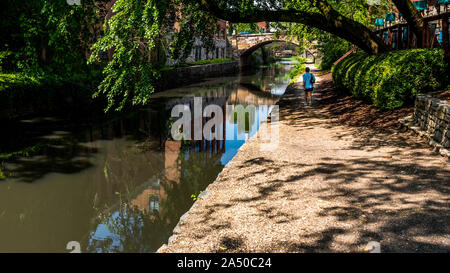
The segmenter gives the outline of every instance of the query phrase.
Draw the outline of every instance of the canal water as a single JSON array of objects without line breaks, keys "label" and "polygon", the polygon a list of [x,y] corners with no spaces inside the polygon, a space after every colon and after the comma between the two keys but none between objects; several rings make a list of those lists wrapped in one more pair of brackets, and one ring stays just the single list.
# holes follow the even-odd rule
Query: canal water
[{"label": "canal water", "polygon": [[[0,252],[70,252],[66,248],[70,241],[79,242],[82,252],[153,252],[166,243],[179,219],[192,205],[196,196],[214,181],[223,168],[235,155],[242,144],[257,132],[261,122],[268,116],[270,108],[284,92],[289,81],[287,73],[291,67],[289,63],[277,63],[272,66],[236,76],[208,79],[200,83],[155,94],[148,106],[128,114],[101,123],[89,122],[70,127],[66,121],[48,117],[22,120],[10,126],[0,137],[0,191]],[[171,140],[170,129],[174,120],[170,116],[172,107],[178,104],[191,105],[194,97],[202,97],[204,105],[215,104],[225,109],[226,105],[255,105],[255,115],[246,116],[245,123],[237,122],[232,113],[224,111],[225,118],[221,128],[227,138],[223,141],[209,141],[183,142]]]}]

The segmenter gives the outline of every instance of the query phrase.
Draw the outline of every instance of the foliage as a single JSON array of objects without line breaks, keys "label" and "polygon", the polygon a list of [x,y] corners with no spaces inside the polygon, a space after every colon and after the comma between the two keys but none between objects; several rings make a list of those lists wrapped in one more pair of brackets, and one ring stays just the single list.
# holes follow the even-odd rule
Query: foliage
[{"label": "foliage", "polygon": [[[287,31],[289,34],[297,36],[299,41],[303,41],[303,47],[309,45],[317,49],[321,58],[320,68],[326,70],[331,68],[334,62],[351,49],[352,45],[351,43],[334,35],[315,28],[299,24],[283,23],[278,25],[281,30]],[[387,10],[387,5],[386,0],[378,6],[369,7],[370,9],[365,6],[365,1],[352,1],[339,5],[335,4],[334,8],[338,9],[343,14],[348,16],[352,19],[367,26],[372,25],[373,21]],[[318,45],[311,45],[311,41],[316,41]]]},{"label": "foliage", "polygon": [[[168,239],[179,219],[189,208],[208,184],[215,179],[223,167],[217,160],[212,160],[208,153],[196,153],[188,155],[188,147],[182,147],[176,165],[172,166],[178,170],[181,176],[175,180],[169,179],[164,172],[160,172],[159,167],[149,163],[148,168],[152,168],[157,175],[156,179],[160,181],[159,186],[161,190],[157,193],[159,205],[159,210],[149,211],[145,209],[140,209],[133,205],[131,201],[136,196],[116,193],[121,200],[118,205],[106,205],[97,207],[98,213],[97,222],[106,226],[108,230],[106,238],[96,238],[95,233],[91,233],[88,239],[87,252],[149,252],[156,251]],[[136,189],[131,186],[128,192],[134,193]],[[115,174],[118,170],[112,170]],[[117,178],[117,174],[111,176]],[[200,193],[190,195],[189,193]],[[161,191],[165,194],[160,195]]]},{"label": "foliage", "polygon": [[321,35],[318,35],[317,39],[318,43],[317,48],[321,55],[322,56],[320,64],[320,68],[326,70],[331,69],[335,61],[336,61],[352,48],[352,44],[342,39],[332,35],[325,33]]},{"label": "foliage", "polygon": [[154,215],[153,212],[149,212],[145,210],[141,210],[135,206],[130,204],[129,200],[124,200],[121,194],[116,192],[120,197],[118,208],[114,208],[114,210],[106,205],[103,209],[96,208],[98,212],[97,220],[99,224],[105,225],[110,233],[110,237],[106,239],[102,238],[100,240],[94,236],[95,234],[90,234],[88,244],[86,251],[88,252],[117,253],[117,252],[124,253],[130,252],[133,253],[145,253],[154,252],[157,244],[161,245],[160,238],[165,238],[169,236],[169,230],[166,223],[159,218],[158,214]]},{"label": "foliage", "polygon": [[35,75],[17,73],[15,74],[0,74],[0,118],[21,117],[28,114],[43,114],[56,113],[69,114],[73,111],[79,111],[82,109],[88,109],[93,110],[91,106],[105,107],[97,104],[103,102],[100,100],[91,102],[92,91],[92,87],[85,84],[87,78],[69,78],[65,79],[59,76],[51,74]]},{"label": "foliage", "polygon": [[[52,0],[34,1],[16,0],[14,1],[2,1],[0,9],[1,18],[0,27],[0,87],[0,106],[2,117],[21,116],[32,113],[49,113],[63,108],[67,111],[67,106],[80,108],[80,105],[73,105],[73,98],[89,98],[92,94],[92,86],[99,82],[99,66],[87,64],[86,58],[90,45],[98,34],[99,28],[95,26],[99,21],[97,3],[103,1],[84,0],[82,6],[68,5],[66,1]],[[75,103],[88,101],[75,99]]]},{"label": "foliage", "polygon": [[194,202],[195,201],[196,201],[200,195],[200,193],[201,195],[203,191],[201,191],[197,194],[191,194],[191,196],[190,196]]},{"label": "foliage", "polygon": [[194,62],[182,63],[177,64],[173,66],[166,66],[161,70],[171,70],[178,67],[186,67],[199,65],[214,64],[224,63],[233,61],[233,59],[229,58],[217,58],[219,59],[200,60]]},{"label": "foliage", "polygon": [[[0,153],[0,160],[7,160],[11,159],[15,157],[28,157],[33,156],[40,152],[47,144],[45,141],[44,141],[35,145],[26,147],[21,149],[21,150],[16,151],[7,153]],[[49,142],[48,144],[57,144],[55,143],[51,143],[51,141],[47,141]]]},{"label": "foliage", "polygon": [[[105,34],[92,46],[93,52],[90,58],[90,64],[98,61],[102,51],[114,50],[113,56],[103,71],[104,77],[95,95],[104,94],[108,97],[108,109],[114,108],[120,111],[130,100],[134,104],[145,104],[154,90],[154,84],[160,76],[160,71],[166,60],[166,52],[170,52],[174,59],[183,60],[189,55],[197,36],[201,38],[203,47],[211,50],[214,45],[213,36],[217,28],[215,19],[211,16],[198,10],[194,4],[183,4],[179,1],[163,0],[117,0],[113,6],[114,15],[104,25]],[[179,30],[174,32],[174,22],[178,22]],[[169,43],[167,39],[168,35],[174,40]]]},{"label": "foliage", "polygon": [[290,79],[293,79],[300,75],[304,73],[305,71],[306,65],[305,67],[306,60],[303,58],[296,56],[293,58],[297,61],[294,64],[293,68],[290,70],[289,75]]},{"label": "foliage", "polygon": [[400,107],[407,103],[412,102],[417,94],[436,90],[445,87],[448,82],[448,76],[446,72],[447,66],[444,60],[444,54],[443,50],[437,49],[416,49],[408,50],[396,51],[378,55],[369,55],[360,52],[350,55],[336,65],[333,69],[333,79],[335,84],[338,89],[350,92],[353,96],[370,101],[377,107],[387,109],[392,109]]},{"label": "foliage", "polygon": [[[174,3],[174,11],[178,16],[175,18],[178,25],[179,30],[172,33],[173,37],[173,42],[168,45],[170,56],[174,59],[183,62],[190,54],[196,42],[201,42],[202,47],[206,49],[207,54],[215,49],[214,34],[218,32],[219,28],[217,24],[217,18],[208,13],[201,11],[196,3],[190,0],[176,0]],[[173,21],[168,20],[168,23],[173,25]]]},{"label": "foliage", "polygon": [[257,24],[258,23],[239,23],[235,24],[232,24],[231,26],[235,31],[236,29],[236,33],[248,32],[251,33],[257,33],[261,32],[262,27],[261,29]]},{"label": "foliage", "polygon": [[170,6],[162,1],[150,1],[137,0],[131,1],[123,0],[119,0],[113,5],[112,9],[115,14],[110,19],[105,22],[105,35],[98,40],[92,48],[93,52],[89,61],[92,63],[100,60],[101,53],[110,50],[114,48],[114,54],[112,59],[106,66],[103,72],[104,78],[102,82],[99,86],[99,90],[95,93],[95,97],[102,93],[108,97],[108,109],[114,106],[117,100],[119,100],[118,110],[122,109],[127,101],[132,97],[134,103],[145,103],[154,89],[152,84],[152,79],[160,76],[154,68],[158,65],[151,61],[158,61],[158,56],[151,55],[160,47],[162,34],[164,18]]},{"label": "foliage", "polygon": [[[381,0],[381,5],[369,6],[366,0],[345,1],[327,0],[311,0],[307,1],[289,0],[242,1],[234,0],[215,1],[187,0],[118,0],[114,3],[112,16],[106,17],[105,5],[109,0],[83,0],[81,5],[68,5],[66,1],[58,0],[31,1],[27,0],[14,1],[2,1],[0,9],[2,20],[0,24],[0,63],[3,73],[23,73],[42,76],[46,74],[56,75],[67,78],[96,78],[84,76],[91,73],[98,75],[92,64],[104,65],[102,80],[95,95],[105,95],[108,100],[107,109],[120,110],[130,102],[134,104],[143,104],[147,102],[159,77],[167,56],[182,62],[192,51],[193,47],[201,42],[203,47],[210,51],[214,46],[213,34],[217,32],[217,17],[224,19],[231,16],[236,30],[258,30],[256,22],[265,21],[282,21],[291,23],[277,23],[273,26],[307,41],[320,40],[321,31],[315,30],[317,28],[333,33],[358,45],[366,51],[378,52],[385,50],[385,45],[366,28],[373,23],[373,19],[380,16],[393,7],[390,0]],[[330,36],[319,44],[326,54],[324,66],[328,66],[347,46],[342,40],[335,40]],[[112,59],[106,64],[100,57],[107,52],[112,53]],[[92,52],[88,65],[84,59]],[[218,7],[215,11],[204,7]],[[99,25],[103,21],[103,30]],[[375,49],[369,46],[376,44]],[[293,16],[286,16],[287,12]]]},{"label": "foliage", "polygon": [[[104,70],[104,79],[100,85],[96,95],[105,94],[109,100],[108,109],[114,108],[120,111],[130,100],[134,104],[145,104],[154,90],[154,84],[160,75],[160,70],[164,68],[164,56],[168,53],[173,59],[185,59],[190,53],[194,45],[200,38],[203,47],[210,49],[213,45],[212,34],[216,33],[216,17],[212,16],[211,10],[206,11],[203,6],[218,5],[219,9],[223,8],[238,12],[242,16],[250,15],[259,10],[264,12],[273,11],[297,10],[311,12],[315,16],[322,12],[324,18],[334,18],[326,14],[327,10],[319,7],[321,2],[329,5],[342,15],[346,16],[363,25],[368,25],[375,14],[370,13],[366,0],[348,1],[344,5],[339,1],[293,1],[289,0],[281,1],[272,0],[264,1],[242,1],[230,0],[226,1],[160,0],[118,0],[114,5],[113,9],[115,13],[105,24],[105,35],[94,45],[91,63],[97,60],[101,52],[114,49],[113,59],[109,62]],[[237,24],[233,25],[238,32],[248,30],[253,31],[257,30],[256,22],[247,22],[243,20],[236,20]],[[295,24],[287,24],[290,30],[303,25]],[[173,22],[177,22],[178,29],[173,29]],[[226,14],[222,12],[223,17],[213,12],[214,15],[223,18]],[[351,35],[347,37],[358,37],[358,35]],[[383,4],[390,2],[383,0]]]},{"label": "foliage", "polygon": [[189,63],[186,64],[189,66],[199,65],[210,64],[215,64],[229,62],[233,61],[233,59],[229,58],[217,58],[219,59],[202,60],[197,61]]},{"label": "foliage", "polygon": [[95,25],[98,21],[94,0],[84,0],[82,5],[68,5],[66,1],[54,0],[35,1],[21,0],[3,1],[0,10],[2,20],[0,26],[0,52],[9,52],[8,55],[15,57],[9,59],[7,63],[2,62],[3,72],[21,72],[34,75],[48,73],[68,76],[79,73],[86,73],[86,53],[90,43],[95,36]]},{"label": "foliage", "polygon": [[12,58],[13,52],[6,50],[8,51],[0,51],[0,73],[4,72],[2,71],[9,68],[10,70],[11,68]]},{"label": "foliage", "polygon": [[33,86],[38,86],[43,84],[43,81],[42,77],[28,75],[22,74],[0,74],[0,92],[8,89],[21,88],[25,88]]}]

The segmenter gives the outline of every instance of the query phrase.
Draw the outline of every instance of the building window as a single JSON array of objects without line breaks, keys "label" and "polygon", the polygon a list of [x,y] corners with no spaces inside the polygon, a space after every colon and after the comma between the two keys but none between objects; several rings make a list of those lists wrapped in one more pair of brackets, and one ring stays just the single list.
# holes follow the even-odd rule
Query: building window
[{"label": "building window", "polygon": [[159,210],[159,199],[158,195],[153,195],[150,197],[149,204],[149,209],[151,214],[158,214]]},{"label": "building window", "polygon": [[217,48],[216,49],[216,59],[220,58],[220,55],[219,50],[221,49]]},{"label": "building window", "polygon": [[157,180],[152,182],[152,188],[155,189],[159,189],[160,187],[160,180],[159,179]]}]

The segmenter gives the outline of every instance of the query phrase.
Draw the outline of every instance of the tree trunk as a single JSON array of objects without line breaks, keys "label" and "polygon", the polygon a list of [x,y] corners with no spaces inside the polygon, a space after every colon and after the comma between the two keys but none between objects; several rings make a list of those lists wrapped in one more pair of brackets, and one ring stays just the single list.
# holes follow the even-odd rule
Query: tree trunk
[{"label": "tree trunk", "polygon": [[362,49],[369,53],[376,54],[392,50],[392,48],[389,48],[381,38],[377,36],[374,32],[358,22],[344,16],[330,6],[327,1],[323,0],[315,0],[310,2],[322,13],[326,20],[330,25],[329,30],[333,29],[337,32],[342,32],[341,36],[337,34],[332,32],[334,34],[349,41],[358,46]]}]

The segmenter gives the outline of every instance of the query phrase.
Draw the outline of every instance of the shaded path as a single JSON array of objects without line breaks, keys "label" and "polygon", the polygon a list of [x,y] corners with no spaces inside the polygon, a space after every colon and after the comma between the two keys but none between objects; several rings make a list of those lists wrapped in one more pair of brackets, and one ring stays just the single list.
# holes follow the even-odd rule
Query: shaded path
[{"label": "shaded path", "polygon": [[[369,129],[339,125],[327,110],[318,106],[303,106],[303,93],[297,84],[290,88],[280,102],[280,145],[275,152],[263,152],[259,150],[260,140],[254,138],[244,145],[236,156],[224,169],[215,182],[208,187],[208,195],[196,202],[186,218],[176,229],[168,247],[160,250],[167,252],[333,252],[363,251],[368,241],[380,241],[383,252],[450,252],[450,211],[449,207],[450,177],[450,166],[447,159],[432,152],[427,145],[411,139],[407,135],[382,133]],[[331,75],[320,76],[319,84],[329,83]]]}]

